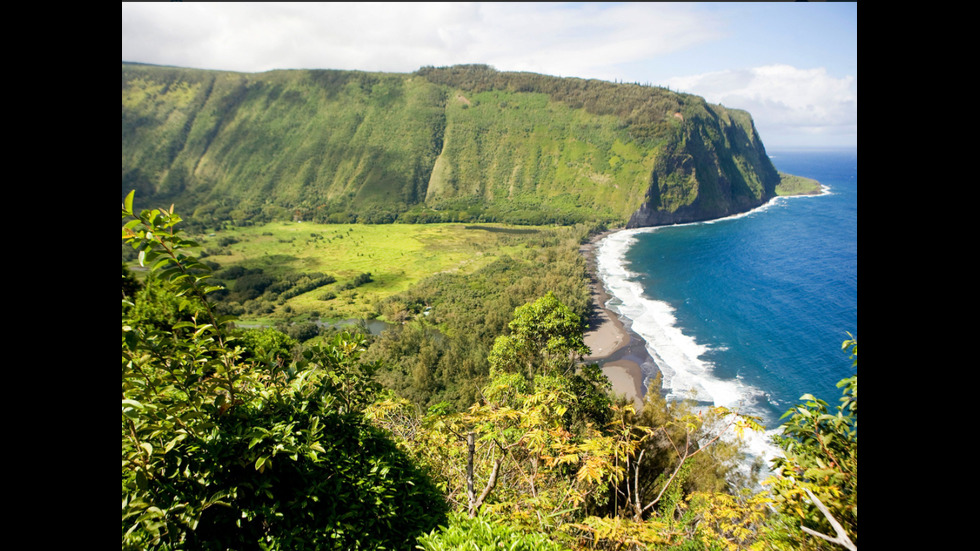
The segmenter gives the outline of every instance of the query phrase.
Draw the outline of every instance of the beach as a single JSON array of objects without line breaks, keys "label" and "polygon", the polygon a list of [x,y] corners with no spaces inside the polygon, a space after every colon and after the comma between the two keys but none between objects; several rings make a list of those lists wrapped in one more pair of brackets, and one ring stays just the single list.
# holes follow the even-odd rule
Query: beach
[{"label": "beach", "polygon": [[593,310],[584,339],[591,352],[588,356],[583,357],[584,361],[599,363],[604,373],[612,384],[613,392],[633,400],[638,412],[642,408],[645,392],[643,371],[640,366],[647,362],[653,363],[642,339],[623,324],[617,315],[606,307],[610,297],[603,285],[597,269],[595,254],[596,244],[612,232],[606,232],[593,238],[589,243],[583,245],[580,249],[588,264],[591,283]]}]

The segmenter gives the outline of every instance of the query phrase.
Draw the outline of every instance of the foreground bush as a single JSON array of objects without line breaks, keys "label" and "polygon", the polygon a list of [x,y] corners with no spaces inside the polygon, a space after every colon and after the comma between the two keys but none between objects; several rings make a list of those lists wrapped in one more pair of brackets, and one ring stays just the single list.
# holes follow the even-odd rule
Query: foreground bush
[{"label": "foreground bush", "polygon": [[[181,238],[173,227],[181,218],[163,209],[133,214],[131,193],[123,209],[123,239],[137,250],[140,262],[152,267],[153,294],[136,291],[124,272],[122,331],[122,549],[410,549],[415,538],[445,522],[447,505],[427,476],[384,433],[365,422],[362,411],[379,389],[372,377],[378,366],[361,361],[364,337],[343,333],[324,345],[305,349],[303,359],[287,364],[242,348],[227,329],[227,320],[217,318],[207,298],[209,270],[183,250],[196,245]],[[145,303],[167,299],[166,309]]]},{"label": "foreground bush", "polygon": [[418,538],[418,548],[427,551],[438,551],[486,549],[505,549],[511,551],[567,551],[567,548],[553,542],[549,536],[540,532],[526,533],[495,520],[493,522],[483,517],[470,518],[465,514],[455,513],[450,516],[449,524]]}]

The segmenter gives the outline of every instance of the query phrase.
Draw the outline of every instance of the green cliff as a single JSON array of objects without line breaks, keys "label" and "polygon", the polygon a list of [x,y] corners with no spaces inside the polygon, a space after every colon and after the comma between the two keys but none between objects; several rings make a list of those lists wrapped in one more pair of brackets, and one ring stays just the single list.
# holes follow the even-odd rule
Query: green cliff
[{"label": "green cliff", "polygon": [[706,103],[702,98],[650,86],[497,71],[484,65],[425,68],[410,74],[325,70],[284,70],[253,74],[175,68],[122,63],[122,195],[133,189],[146,200],[176,203],[200,222],[298,218],[323,222],[491,221],[534,224],[591,221],[636,227],[714,218],[754,208],[773,197],[780,178],[767,156],[748,113]]}]

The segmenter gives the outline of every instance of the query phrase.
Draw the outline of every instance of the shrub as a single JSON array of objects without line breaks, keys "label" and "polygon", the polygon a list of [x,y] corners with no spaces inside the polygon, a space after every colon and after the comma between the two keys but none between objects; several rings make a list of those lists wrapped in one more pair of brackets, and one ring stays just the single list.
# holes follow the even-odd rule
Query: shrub
[{"label": "shrub", "polygon": [[462,513],[454,513],[450,517],[447,525],[422,536],[418,540],[418,548],[427,551],[438,551],[484,549],[504,549],[516,551],[563,551],[568,549],[550,540],[550,536],[543,533],[526,533],[496,520],[492,523],[484,517],[469,518]]},{"label": "shrub", "polygon": [[[289,363],[269,360],[291,342],[274,332],[233,342],[225,319],[217,318],[210,303],[207,268],[181,250],[195,245],[171,230],[181,218],[165,210],[133,213],[131,192],[123,206],[123,239],[137,250],[141,264],[152,265],[155,284],[151,292],[138,291],[139,298],[123,296],[122,343],[122,508],[121,537],[122,549],[411,549],[415,538],[446,521],[447,504],[427,475],[382,432],[365,421],[362,410],[378,393],[374,374],[380,365],[361,361],[366,342],[362,336],[343,333],[324,345],[305,349],[302,359]],[[160,300],[168,301],[165,309],[154,308]]]}]

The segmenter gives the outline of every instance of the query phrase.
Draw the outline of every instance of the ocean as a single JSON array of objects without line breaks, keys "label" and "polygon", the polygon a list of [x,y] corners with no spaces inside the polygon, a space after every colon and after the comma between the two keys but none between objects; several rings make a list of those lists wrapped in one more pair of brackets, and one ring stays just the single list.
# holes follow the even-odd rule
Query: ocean
[{"label": "ocean", "polygon": [[[664,375],[663,389],[668,399],[692,398],[705,405],[722,405],[759,418],[771,433],[780,423],[779,418],[808,392],[835,407],[841,395],[835,383],[854,374],[852,363],[840,344],[857,332],[857,150],[778,150],[768,151],[774,166],[783,172],[816,179],[825,187],[822,195],[778,198],[748,213],[716,221],[614,232],[596,246],[598,273],[611,297],[607,304],[644,342],[656,365],[642,365],[646,382],[660,370]],[[759,455],[771,456],[772,450],[761,438],[753,444]]]}]

